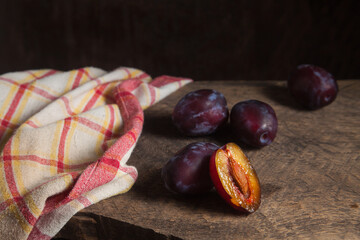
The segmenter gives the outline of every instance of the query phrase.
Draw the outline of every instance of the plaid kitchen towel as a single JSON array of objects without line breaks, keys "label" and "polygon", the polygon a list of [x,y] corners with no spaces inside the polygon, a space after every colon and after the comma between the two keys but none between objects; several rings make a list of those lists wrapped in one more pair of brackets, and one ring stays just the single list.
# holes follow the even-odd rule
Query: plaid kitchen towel
[{"label": "plaid kitchen towel", "polygon": [[162,76],[152,80],[149,75],[139,70],[130,68],[120,68],[108,73],[100,69],[90,67],[66,72],[51,70],[43,70],[9,73],[0,76],[0,239],[51,239],[73,215],[80,210],[103,199],[128,191],[137,179],[137,169],[126,164],[141,132],[144,119],[142,111],[191,81],[190,79]]}]

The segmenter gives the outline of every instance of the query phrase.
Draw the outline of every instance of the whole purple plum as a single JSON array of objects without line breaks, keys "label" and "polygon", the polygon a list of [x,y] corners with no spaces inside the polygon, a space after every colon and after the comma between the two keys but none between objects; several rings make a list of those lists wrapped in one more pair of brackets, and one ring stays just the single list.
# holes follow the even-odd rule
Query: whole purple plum
[{"label": "whole purple plum", "polygon": [[262,147],[268,145],[273,142],[273,141],[276,136],[278,125],[277,118],[275,112],[271,106],[263,102],[256,100],[246,100],[238,103],[234,105],[231,111],[230,117],[230,121],[231,127],[238,140],[249,145],[256,147]]},{"label": "whole purple plum", "polygon": [[174,193],[189,195],[194,194],[198,194],[207,192],[213,188],[213,184],[209,172],[209,164],[211,156],[219,147],[216,144],[204,142],[196,142],[188,145],[180,150],[163,166],[161,174],[163,180],[166,188],[170,191]]},{"label": "whole purple plum", "polygon": [[200,136],[212,134],[221,126],[226,123],[229,115],[229,111],[227,106],[227,102],[223,94],[217,91],[209,89],[202,89],[200,90],[194,91],[187,94],[178,102],[173,111],[172,118],[174,124],[179,130],[179,131],[188,136]]},{"label": "whole purple plum", "polygon": [[320,67],[312,65],[307,64],[303,64],[298,66],[295,70],[290,76],[288,80],[288,88],[292,96],[301,104],[305,107],[312,110],[318,109],[327,105],[333,102],[337,96],[338,90],[338,86],[336,81],[332,75],[324,69]]}]

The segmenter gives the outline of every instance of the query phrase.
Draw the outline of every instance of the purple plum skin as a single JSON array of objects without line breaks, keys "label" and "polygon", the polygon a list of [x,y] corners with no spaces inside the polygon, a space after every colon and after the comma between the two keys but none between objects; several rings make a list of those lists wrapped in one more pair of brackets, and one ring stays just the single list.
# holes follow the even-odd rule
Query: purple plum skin
[{"label": "purple plum skin", "polygon": [[228,121],[229,112],[226,99],[220,92],[209,89],[202,89],[200,90],[194,91],[187,94],[178,102],[173,111],[172,118],[174,124],[180,132],[187,136],[203,136],[212,134]]},{"label": "purple plum skin", "polygon": [[336,81],[332,75],[324,69],[320,67],[308,64],[304,64],[298,66],[295,70],[290,76],[288,80],[288,88],[292,96],[303,106],[308,109],[313,110],[321,108],[332,103],[335,99],[337,95],[338,91],[338,86]]},{"label": "purple plum skin", "polygon": [[271,106],[266,103],[256,100],[247,100],[238,103],[234,105],[231,111],[230,118],[230,122],[231,128],[235,135],[238,140],[248,145],[256,147],[262,147],[268,145],[272,143],[276,136],[278,125],[277,118],[275,112]]},{"label": "purple plum skin", "polygon": [[209,171],[209,164],[211,156],[219,147],[216,144],[204,142],[196,142],[188,145],[180,150],[163,166],[161,174],[165,187],[171,192],[186,195],[191,195],[205,193],[211,190],[213,186]]}]

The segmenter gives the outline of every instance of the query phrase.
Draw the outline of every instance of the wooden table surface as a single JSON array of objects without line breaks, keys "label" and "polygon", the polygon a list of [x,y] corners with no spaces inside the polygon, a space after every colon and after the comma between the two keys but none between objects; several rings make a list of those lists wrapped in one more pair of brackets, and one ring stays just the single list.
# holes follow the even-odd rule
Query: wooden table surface
[{"label": "wooden table surface", "polygon": [[[360,80],[343,80],[338,82],[340,89],[338,97],[331,105],[316,111],[309,111],[301,109],[288,94],[285,81],[227,81],[195,82],[186,86],[145,111],[145,123],[142,135],[128,163],[137,167],[139,174],[138,180],[129,192],[100,202],[85,209],[74,216],[65,226],[56,237],[68,239],[300,239],[360,239]],[[222,145],[234,141],[229,127],[212,136],[193,138],[181,136],[172,124],[171,119],[172,110],[178,100],[188,92],[203,88],[211,88],[222,92],[227,99],[229,108],[241,100],[256,99],[267,102],[273,107],[277,114],[279,126],[276,139],[271,145],[260,149],[254,149],[241,145],[255,168],[261,183],[262,201],[260,208],[255,213],[248,215],[237,213],[222,200],[215,191],[196,197],[185,197],[172,195],[164,188],[160,174],[161,168],[177,150],[192,142],[207,141]]]}]

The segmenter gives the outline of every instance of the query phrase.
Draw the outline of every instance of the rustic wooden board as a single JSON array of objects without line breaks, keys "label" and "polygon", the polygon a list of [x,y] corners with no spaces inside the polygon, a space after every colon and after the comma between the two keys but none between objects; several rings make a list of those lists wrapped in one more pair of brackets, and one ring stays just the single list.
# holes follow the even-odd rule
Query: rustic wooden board
[{"label": "rustic wooden board", "polygon": [[[300,108],[291,98],[287,92],[286,83],[282,81],[265,81],[195,82],[183,88],[149,109],[145,113],[145,123],[142,135],[129,161],[130,165],[136,166],[139,172],[139,179],[128,193],[110,198],[87,208],[75,215],[57,236],[69,239],[133,239],[267,239],[309,238],[324,239],[360,239],[360,91],[360,80],[339,81],[340,92],[335,102],[325,108],[315,111],[307,111]],[[257,99],[267,102],[275,109],[279,123],[278,135],[274,143],[261,149],[253,149],[243,146],[259,176],[262,189],[262,203],[258,211],[250,215],[235,213],[214,191],[202,196],[187,198],[171,194],[163,186],[160,175],[160,170],[167,160],[179,149],[189,143],[197,141],[209,141],[222,145],[233,140],[230,129],[225,129],[220,133],[210,137],[192,138],[181,136],[171,123],[171,112],[178,100],[188,92],[202,88],[212,88],[220,91],[227,97],[229,108],[242,99]]]}]

